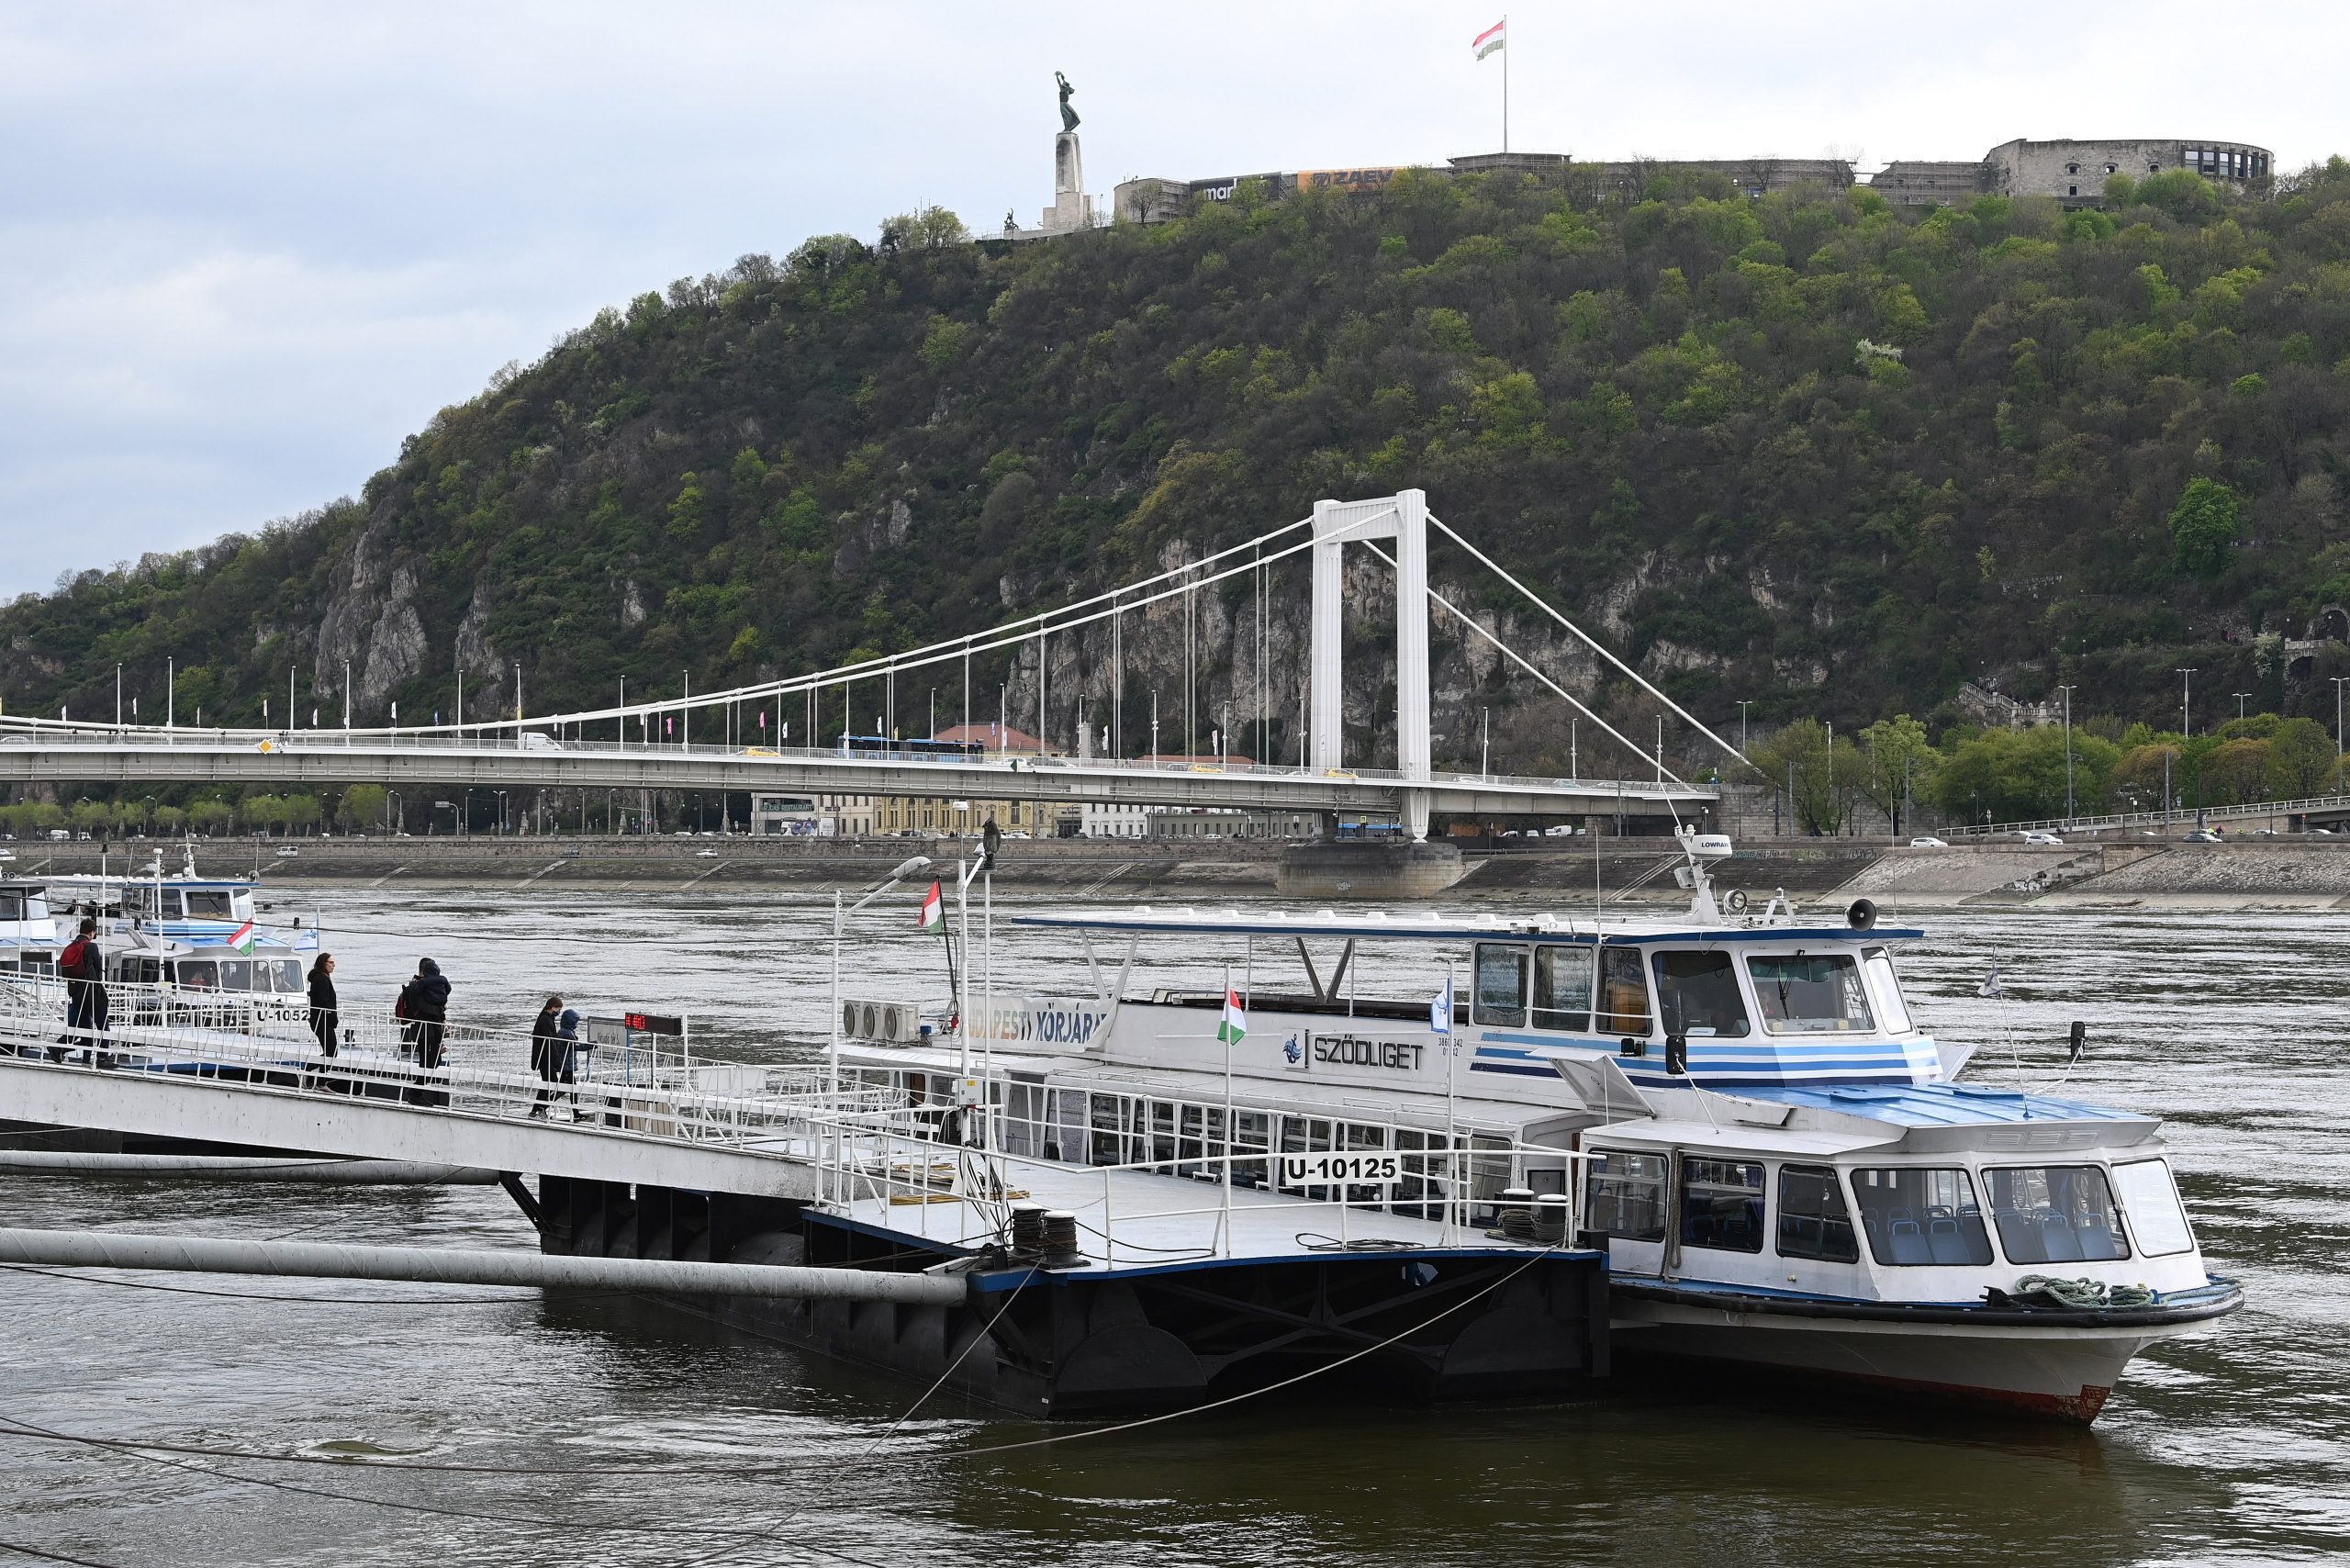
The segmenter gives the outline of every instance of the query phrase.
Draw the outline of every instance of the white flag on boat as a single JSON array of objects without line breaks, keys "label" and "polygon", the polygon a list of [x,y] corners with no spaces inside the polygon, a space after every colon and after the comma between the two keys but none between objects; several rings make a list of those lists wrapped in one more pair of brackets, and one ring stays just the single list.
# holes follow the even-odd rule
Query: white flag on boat
[{"label": "white flag on boat", "polygon": [[1436,1034],[1448,1036],[1451,1033],[1453,1010],[1450,976],[1449,972],[1442,987],[1431,1002],[1430,1008],[1431,1030]]}]

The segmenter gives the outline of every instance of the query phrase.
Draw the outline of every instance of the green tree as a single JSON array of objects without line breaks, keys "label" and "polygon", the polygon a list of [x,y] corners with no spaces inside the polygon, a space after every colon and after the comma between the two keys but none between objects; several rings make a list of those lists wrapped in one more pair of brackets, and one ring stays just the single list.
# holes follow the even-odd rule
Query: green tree
[{"label": "green tree", "polygon": [[2269,740],[2266,780],[2267,798],[2281,800],[2302,799],[2317,795],[2331,789],[2337,762],[2335,743],[2322,725],[2309,718],[2297,718],[2283,722]]},{"label": "green tree", "polygon": [[383,826],[389,792],[385,787],[372,784],[348,786],[341,794],[335,811],[336,830],[348,834]]},{"label": "green tree", "polygon": [[233,809],[225,802],[207,800],[193,802],[186,810],[187,822],[192,828],[207,836],[218,836],[228,829],[234,817]]},{"label": "green tree", "polygon": [[1903,822],[1908,801],[1933,799],[1933,781],[1942,758],[1930,743],[1922,724],[1905,713],[1869,726],[1862,732],[1858,747],[1863,762],[1857,786],[1861,793],[1897,825]]},{"label": "green tree", "polygon": [[[1937,803],[1949,813],[1967,822],[2048,821],[2064,817],[2066,800],[2066,737],[2061,725],[2045,725],[2028,730],[1988,729],[1954,745],[1934,782]],[[2071,738],[2073,797],[2076,812],[2093,811],[2103,801],[2121,753],[2112,744],[2076,729]]]},{"label": "green tree", "polygon": [[2179,571],[2206,577],[2216,577],[2225,570],[2240,535],[2240,501],[2235,492],[2224,484],[2203,476],[2190,480],[2167,521],[2174,546],[2174,564]]},{"label": "green tree", "polygon": [[1817,837],[1840,834],[1850,820],[1852,801],[1867,770],[1865,762],[1847,735],[1833,736],[1820,721],[1807,719],[1795,722],[1750,748],[1749,754],[1768,781],[1788,800],[1797,832]]},{"label": "green tree", "polygon": [[2203,758],[2198,779],[2199,804],[2215,807],[2251,803],[2264,798],[2269,771],[2271,742],[2246,738],[2225,740]]}]

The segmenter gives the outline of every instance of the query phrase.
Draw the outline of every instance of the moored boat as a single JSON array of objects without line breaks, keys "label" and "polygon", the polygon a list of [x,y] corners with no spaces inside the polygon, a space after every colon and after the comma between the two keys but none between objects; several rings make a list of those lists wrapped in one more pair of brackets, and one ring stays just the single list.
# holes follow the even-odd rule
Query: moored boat
[{"label": "moored boat", "polygon": [[[2041,1093],[1954,1081],[1968,1054],[1920,1028],[1903,995],[1894,953],[1922,932],[1883,927],[1865,900],[1824,924],[1776,902],[1753,913],[1717,902],[1706,868],[1729,844],[1689,834],[1678,846],[1692,899],[1684,916],[1248,912],[1158,908],[1031,911],[1014,918],[1085,946],[1092,993],[972,1003],[972,1039],[905,1028],[837,1046],[845,1070],[930,1104],[982,1093],[1002,1107],[1013,1152],[1081,1164],[1235,1159],[1234,1181],[1320,1197],[1337,1191],[1281,1157],[1346,1153],[1393,1159],[1347,1193],[1358,1204],[1505,1230],[1536,1225],[1605,1247],[1621,1348],[1854,1378],[2069,1419],[2092,1420],[2134,1355],[2240,1306],[2241,1289],[2206,1271],[2153,1117]],[[1229,955],[1228,986],[1128,994],[1136,952],[1145,939],[1181,943],[1192,961]],[[1461,1182],[1431,1150],[1505,1148]],[[872,1007],[843,1009],[853,1036]]]}]

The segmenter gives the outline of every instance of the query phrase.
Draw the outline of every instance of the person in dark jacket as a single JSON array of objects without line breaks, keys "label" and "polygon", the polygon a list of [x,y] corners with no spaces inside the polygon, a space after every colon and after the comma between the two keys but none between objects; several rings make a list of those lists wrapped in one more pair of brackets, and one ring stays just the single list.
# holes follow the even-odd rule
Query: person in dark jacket
[{"label": "person in dark jacket", "polygon": [[62,1042],[92,1045],[91,1035],[107,1028],[106,1002],[104,986],[104,956],[97,940],[95,919],[85,916],[80,921],[75,939],[58,955],[57,971],[65,980],[68,1002],[66,1032]]},{"label": "person in dark jacket", "polygon": [[308,973],[308,1023],[323,1057],[331,1058],[337,1056],[336,1035],[339,1013],[337,993],[332,978],[336,966],[332,954],[321,952]]},{"label": "person in dark jacket", "polygon": [[[560,1021],[565,1010],[562,996],[548,996],[532,1028],[531,1066],[543,1081],[550,1084],[563,1081],[568,1056],[568,1046],[560,1036]],[[538,1092],[529,1115],[534,1118],[544,1118],[554,1092],[543,1088]]]},{"label": "person in dark jacket", "polygon": [[[403,987],[396,1003],[396,1016],[402,1021],[404,1033],[413,1045],[417,1065],[428,1072],[442,1066],[446,1009],[452,988],[435,961],[429,958],[420,959],[417,974]],[[448,1103],[447,1091],[414,1090],[412,1103],[445,1106]]]}]

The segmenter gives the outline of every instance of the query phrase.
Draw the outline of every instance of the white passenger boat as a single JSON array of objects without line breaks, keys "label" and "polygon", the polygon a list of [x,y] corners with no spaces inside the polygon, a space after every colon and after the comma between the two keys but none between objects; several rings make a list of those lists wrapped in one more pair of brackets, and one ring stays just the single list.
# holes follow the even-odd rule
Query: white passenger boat
[{"label": "white passenger boat", "polygon": [[47,878],[50,902],[67,940],[71,940],[71,922],[85,915],[97,917],[102,935],[110,937],[240,945],[250,940],[291,953],[313,953],[319,947],[318,923],[299,917],[285,924],[264,921],[254,902],[259,884],[252,879],[204,877],[196,871],[194,845],[185,846],[182,868],[167,872],[160,846],[147,865],[115,875],[81,873]]},{"label": "white passenger boat", "polygon": [[[1247,912],[1157,908],[1023,913],[1017,924],[1067,933],[1085,945],[1093,993],[976,1008],[973,1043],[903,1027],[837,1046],[845,1070],[931,1104],[983,1094],[1002,1105],[1009,1152],[1095,1165],[1158,1159],[1209,1172],[1231,1143],[1236,1182],[1328,1196],[1332,1153],[1366,1158],[1349,1196],[1365,1205],[1506,1229],[1530,1226],[1606,1249],[1620,1347],[1848,1377],[2082,1421],[2094,1418],[2127,1363],[2148,1345],[2235,1310],[2241,1289],[2205,1270],[2153,1117],[2043,1094],[1952,1081],[1965,1057],[1920,1028],[1903,995],[1893,954],[1920,931],[1880,928],[1866,900],[1828,924],[1800,918],[1779,901],[1753,914],[1718,906],[1705,869],[1729,842],[1692,835],[1682,842],[1692,907],[1681,919],[1578,915]],[[1192,965],[1229,957],[1230,991],[1126,991],[1144,938],[1181,942]],[[1495,1155],[1460,1192],[1427,1151],[1461,1147],[1569,1151]],[[869,1034],[870,1003],[844,1008],[847,1034]],[[1376,997],[1357,990],[1366,962],[1377,962]]]}]

